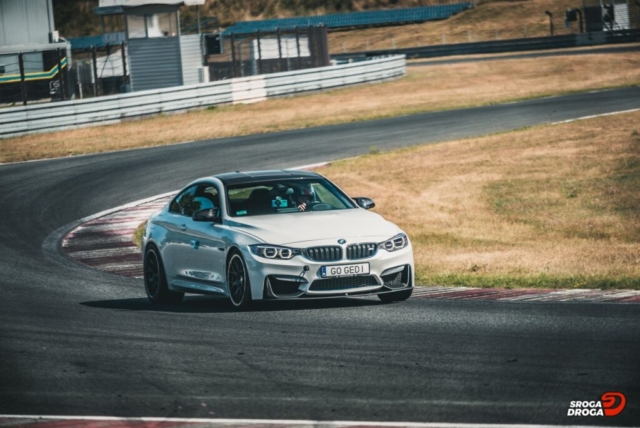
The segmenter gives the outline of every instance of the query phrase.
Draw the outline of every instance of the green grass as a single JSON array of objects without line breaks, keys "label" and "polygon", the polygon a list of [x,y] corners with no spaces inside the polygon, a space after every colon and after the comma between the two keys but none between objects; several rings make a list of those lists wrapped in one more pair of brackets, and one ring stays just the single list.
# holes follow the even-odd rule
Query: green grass
[{"label": "green grass", "polygon": [[490,288],[611,289],[640,289],[640,132],[635,126],[640,113],[634,112],[550,126],[539,126],[482,137],[401,149],[335,162],[323,169],[323,174],[337,183],[349,194],[366,194],[376,200],[376,211],[403,229],[410,237],[413,245],[417,284]]}]

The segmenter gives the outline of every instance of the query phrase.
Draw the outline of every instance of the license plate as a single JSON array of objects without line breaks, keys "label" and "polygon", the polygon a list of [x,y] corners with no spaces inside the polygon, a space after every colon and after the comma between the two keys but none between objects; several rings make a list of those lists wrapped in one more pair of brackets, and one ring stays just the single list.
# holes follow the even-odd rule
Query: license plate
[{"label": "license plate", "polygon": [[324,278],[332,277],[351,276],[366,274],[370,273],[370,268],[369,263],[362,263],[358,264],[339,265],[333,266],[321,266],[321,276]]}]

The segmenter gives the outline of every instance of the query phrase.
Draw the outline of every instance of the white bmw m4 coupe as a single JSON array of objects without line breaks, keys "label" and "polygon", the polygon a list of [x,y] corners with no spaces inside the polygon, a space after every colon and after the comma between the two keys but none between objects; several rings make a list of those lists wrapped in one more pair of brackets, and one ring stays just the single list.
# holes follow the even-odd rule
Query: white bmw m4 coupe
[{"label": "white bmw m4 coupe", "polygon": [[329,180],[314,172],[288,170],[228,173],[199,179],[189,184],[162,209],[149,219],[143,238],[145,290],[152,303],[180,303],[185,293],[210,294],[228,298],[232,306],[239,309],[247,308],[253,301],[267,299],[299,299],[341,297],[376,294],[383,301],[400,301],[410,298],[414,283],[414,264],[411,244],[406,234],[394,224],[367,210],[374,207],[372,199],[361,197],[351,198]]}]

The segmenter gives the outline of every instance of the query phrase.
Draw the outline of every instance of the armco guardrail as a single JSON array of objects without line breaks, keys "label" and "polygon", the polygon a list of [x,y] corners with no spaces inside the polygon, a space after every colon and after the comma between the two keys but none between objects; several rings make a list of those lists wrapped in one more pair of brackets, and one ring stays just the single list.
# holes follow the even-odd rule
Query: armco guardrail
[{"label": "armco guardrail", "polygon": [[215,105],[237,103],[248,103],[260,101],[273,97],[334,88],[361,83],[382,81],[402,76],[406,71],[406,62],[403,54],[349,64],[219,81],[210,83],[153,90],[96,98],[0,109],[0,137],[6,137],[96,125],[119,123],[123,120],[163,113],[175,112]]},{"label": "armco guardrail", "polygon": [[631,43],[640,41],[640,30],[624,30],[620,31],[591,33],[547,37],[514,39],[469,43],[427,46],[392,50],[381,50],[330,55],[334,59],[345,59],[373,57],[383,55],[404,54],[408,59],[427,58],[460,55],[483,54],[530,51],[537,50],[558,49],[607,44]]}]

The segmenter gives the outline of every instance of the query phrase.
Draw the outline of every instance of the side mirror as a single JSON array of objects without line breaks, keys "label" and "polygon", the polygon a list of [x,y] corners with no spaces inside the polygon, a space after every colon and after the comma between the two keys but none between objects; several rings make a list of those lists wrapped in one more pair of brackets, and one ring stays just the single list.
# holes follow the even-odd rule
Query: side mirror
[{"label": "side mirror", "polygon": [[221,221],[219,208],[213,208],[211,209],[205,209],[197,211],[193,214],[192,218],[194,221],[220,223]]},{"label": "side mirror", "polygon": [[375,203],[371,198],[363,197],[354,197],[353,199],[356,201],[357,205],[364,209],[368,209],[367,210],[371,209],[375,207]]}]

